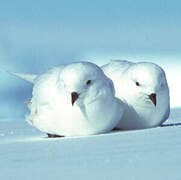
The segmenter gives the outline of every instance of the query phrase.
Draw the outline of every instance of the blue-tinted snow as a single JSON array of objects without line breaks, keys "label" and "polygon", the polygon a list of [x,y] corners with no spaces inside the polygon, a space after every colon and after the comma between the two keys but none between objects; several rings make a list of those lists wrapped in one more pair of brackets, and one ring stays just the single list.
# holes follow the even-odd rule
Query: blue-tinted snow
[{"label": "blue-tinted snow", "polygon": [[170,118],[165,124],[165,126],[151,129],[128,131],[119,131],[106,134],[85,137],[63,138],[58,138],[48,139],[45,134],[33,128],[24,121],[18,121],[0,122],[0,155],[1,159],[0,164],[0,179],[7,180],[15,179],[22,180],[32,180],[30,179],[38,180],[42,179],[44,180],[55,179],[70,180],[74,179],[85,180],[101,179],[106,180],[114,179],[135,180],[151,180],[155,179],[162,180],[168,179],[177,180],[181,178],[180,172],[181,166],[181,158],[180,154],[181,146],[180,140],[181,134],[181,108],[176,109],[172,109]]}]

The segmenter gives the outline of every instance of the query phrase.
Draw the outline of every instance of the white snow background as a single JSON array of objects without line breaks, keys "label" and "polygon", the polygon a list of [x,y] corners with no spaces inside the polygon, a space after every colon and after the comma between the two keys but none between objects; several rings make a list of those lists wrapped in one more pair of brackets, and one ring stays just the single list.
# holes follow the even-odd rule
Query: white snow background
[{"label": "white snow background", "polygon": [[[180,9],[181,4],[179,0],[170,1],[162,0],[145,1],[141,0],[135,2],[131,0],[116,1],[85,1],[81,0],[73,1],[45,1],[41,0],[28,2],[23,0],[11,1],[2,1],[0,8],[0,180],[107,180],[181,180],[181,174],[181,61],[181,13]],[[101,65],[106,63],[111,59],[125,59],[136,62],[149,61],[159,64],[165,70],[170,88],[171,113],[169,118],[162,127],[142,130],[112,132],[93,136],[69,138],[58,138],[48,139],[46,134],[42,133],[25,122],[24,117],[28,110],[24,102],[31,97],[32,85],[8,74],[6,71],[29,73],[42,73],[52,66],[79,61],[90,61]]]},{"label": "white snow background", "polygon": [[147,179],[151,180],[155,179],[164,180],[179,180],[181,177],[180,173],[181,165],[181,157],[180,153],[181,147],[180,139],[181,133],[181,125],[180,121],[181,113],[181,108],[179,109],[172,109],[171,116],[164,126],[151,129],[128,131],[113,132],[106,134],[97,135],[85,137],[65,138],[60,138],[48,139],[45,134],[42,133],[28,125],[25,121],[18,121],[0,122],[0,179],[5,180],[12,180],[16,179],[21,180],[47,180],[51,179],[60,180],[58,179],[67,180],[77,179],[82,180],[102,180],[118,179],[131,180],[143,180]]}]

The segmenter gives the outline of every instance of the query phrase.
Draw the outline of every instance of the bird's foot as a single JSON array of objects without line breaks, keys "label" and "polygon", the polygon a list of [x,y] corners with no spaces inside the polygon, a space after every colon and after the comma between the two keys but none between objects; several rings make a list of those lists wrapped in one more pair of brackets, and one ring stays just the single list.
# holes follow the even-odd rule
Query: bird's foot
[{"label": "bird's foot", "polygon": [[50,138],[60,138],[65,136],[55,135],[57,134],[51,134],[47,133],[49,139]]},{"label": "bird's foot", "polygon": [[114,131],[119,131],[124,130],[118,127],[115,127],[111,130]]}]

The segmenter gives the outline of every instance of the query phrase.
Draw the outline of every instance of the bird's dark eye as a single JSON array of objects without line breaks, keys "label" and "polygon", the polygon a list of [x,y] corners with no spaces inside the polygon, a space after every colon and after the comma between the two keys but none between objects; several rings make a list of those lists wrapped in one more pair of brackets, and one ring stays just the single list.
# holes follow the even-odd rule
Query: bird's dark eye
[{"label": "bird's dark eye", "polygon": [[135,85],[140,86],[140,83],[138,82],[135,83],[137,84]]},{"label": "bird's dark eye", "polygon": [[91,80],[88,80],[86,83],[88,86],[91,82]]}]

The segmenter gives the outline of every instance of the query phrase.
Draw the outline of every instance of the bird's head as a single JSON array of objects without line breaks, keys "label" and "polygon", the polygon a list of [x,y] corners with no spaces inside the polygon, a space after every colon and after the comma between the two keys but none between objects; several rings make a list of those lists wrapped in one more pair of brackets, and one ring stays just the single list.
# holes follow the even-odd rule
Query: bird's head
[{"label": "bird's head", "polygon": [[69,65],[67,65],[61,73],[59,78],[62,86],[65,90],[66,93],[70,99],[70,104],[71,102],[72,106],[76,105],[81,106],[91,102],[94,101],[99,94],[102,87],[107,81],[104,79],[107,79],[102,70],[96,65],[92,63],[86,62],[81,62],[79,63],[73,63]]},{"label": "bird's head", "polygon": [[136,63],[132,66],[129,68],[128,73],[130,81],[129,82],[129,90],[132,94],[132,96],[137,102],[146,101],[148,105],[155,106],[156,108],[158,101],[158,97],[163,91],[168,89],[168,87],[165,74],[161,67],[158,66],[158,65],[151,63],[141,62],[143,63]]}]

